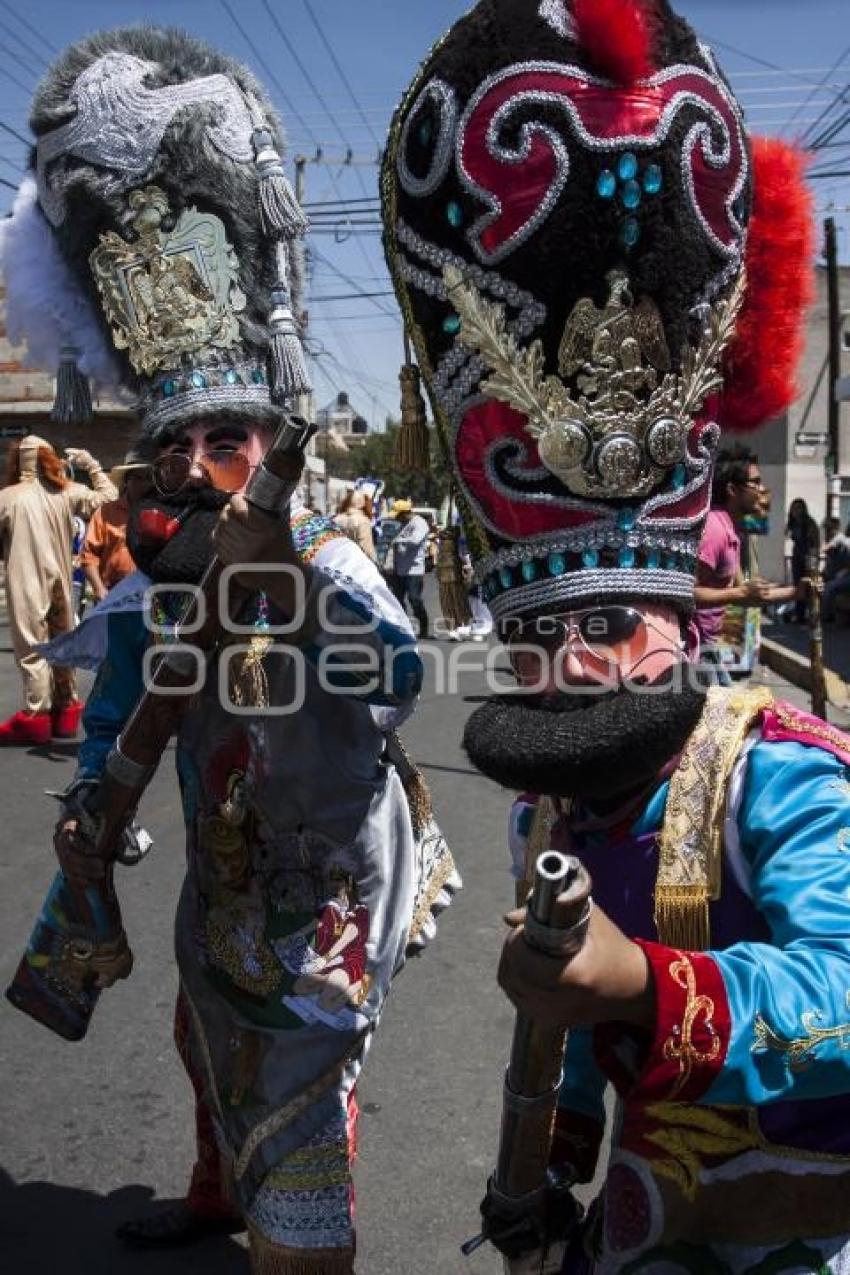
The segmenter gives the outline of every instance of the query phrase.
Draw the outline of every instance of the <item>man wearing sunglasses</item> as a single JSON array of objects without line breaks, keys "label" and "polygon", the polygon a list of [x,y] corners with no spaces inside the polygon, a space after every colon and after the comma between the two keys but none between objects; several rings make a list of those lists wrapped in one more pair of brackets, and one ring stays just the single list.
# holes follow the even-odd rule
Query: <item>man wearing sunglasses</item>
[{"label": "man wearing sunglasses", "polygon": [[[721,606],[737,583],[732,549],[714,581],[696,576],[721,430],[744,432],[781,413],[794,397],[794,363],[811,266],[810,206],[800,157],[777,141],[748,142],[742,113],[711,51],[666,2],[567,3],[482,0],[435,45],[406,91],[390,130],[382,180],[387,257],[453,474],[477,579],[503,640],[514,681],[470,714],[463,740],[473,765],[516,794],[508,839],[523,901],[540,853],[554,849],[579,856],[593,880],[593,910],[565,938],[572,960],[534,950],[542,932],[512,912],[498,977],[517,1009],[548,1026],[569,1028],[551,1157],[555,1179],[568,1188],[593,1181],[606,1132],[606,1085],[619,1096],[603,1192],[585,1223],[547,1184],[510,1204],[490,1190],[483,1214],[514,1269],[559,1270],[558,1249],[518,1255],[520,1222],[569,1238],[562,1275],[850,1270],[850,1028],[849,855],[850,739],[755,687],[707,686],[695,663],[694,601]],[[743,510],[761,500],[759,471],[753,460],[719,482]],[[542,1138],[502,1150],[529,1190],[548,1149]],[[506,1128],[536,1109],[520,1094],[506,1100]],[[756,580],[737,599],[770,597]]]}]

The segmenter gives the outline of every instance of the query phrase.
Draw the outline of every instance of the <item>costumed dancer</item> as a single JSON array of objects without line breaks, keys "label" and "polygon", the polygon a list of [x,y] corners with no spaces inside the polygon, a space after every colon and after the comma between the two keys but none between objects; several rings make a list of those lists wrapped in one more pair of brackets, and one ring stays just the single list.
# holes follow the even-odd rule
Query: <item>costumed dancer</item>
[{"label": "costumed dancer", "polygon": [[[143,690],[143,662],[151,641],[161,645],[215,548],[225,564],[244,564],[231,629],[206,665],[180,724],[176,753],[187,832],[187,873],[175,923],[180,988],[176,1041],[196,1093],[197,1161],[186,1201],[179,1208],[126,1224],[119,1232],[130,1244],[155,1247],[248,1227],[252,1271],[266,1275],[330,1275],[353,1270],[351,1177],[356,1109],[353,1089],[390,984],[411,944],[422,945],[458,883],[445,842],[431,836],[426,863],[399,773],[388,759],[388,733],[412,711],[422,676],[410,625],[372,563],[332,524],[293,501],[276,521],[239,497],[295,397],[309,388],[297,326],[300,241],[305,225],[283,171],[281,129],[264,90],[244,67],[180,32],[143,28],[101,33],[67,50],[46,74],[32,106],[35,156],[2,237],[4,267],[28,251],[65,297],[66,309],[47,313],[63,346],[69,313],[88,340],[79,350],[78,372],[113,365],[120,385],[138,394],[141,459],[150,463],[154,490],[131,507],[127,543],[143,574],[126,577],[52,655],[101,666],[84,718],[86,736],[58,828],[59,845],[75,845],[84,834],[80,817],[107,757]],[[73,994],[61,950],[32,956],[32,988]],[[9,320],[25,302],[7,268]],[[363,680],[364,646],[376,672]]]},{"label": "costumed dancer", "polygon": [[[75,516],[88,519],[97,507],[118,494],[97,460],[86,449],[68,449],[67,458],[90,476],[91,486],[69,480],[63,461],[47,441],[33,434],[13,443],[8,450],[6,484],[0,492],[0,543],[6,568],[6,589],[10,634],[15,658],[23,679],[24,707],[0,724],[0,744],[27,745],[46,744],[52,737],[71,738],[77,734],[83,705],[77,696],[75,676],[69,668],[50,667],[38,647],[49,640],[72,629],[76,621],[72,584],[72,548]],[[14,341],[23,333],[11,315],[8,329]]]},{"label": "costumed dancer", "polygon": [[383,174],[385,238],[394,281],[428,386],[441,441],[456,472],[466,533],[486,599],[503,633],[523,695],[498,696],[471,714],[464,739],[470,757],[483,772],[522,794],[511,818],[516,874],[527,879],[526,851],[549,847],[578,854],[592,875],[595,904],[585,945],[570,964],[537,954],[522,940],[522,913],[513,913],[500,975],[522,1013],[570,1028],[553,1154],[568,1182],[591,1181],[605,1129],[603,1091],[612,1082],[619,1098],[604,1192],[563,1263],[564,1272],[689,1272],[846,1271],[850,1262],[850,946],[847,922],[850,739],[761,689],[705,688],[691,674],[694,577],[720,427],[749,429],[781,412],[793,394],[793,368],[812,271],[810,213],[801,157],[778,142],[746,139],[742,113],[710,51],[663,0],[482,0],[428,56],[396,113]]}]

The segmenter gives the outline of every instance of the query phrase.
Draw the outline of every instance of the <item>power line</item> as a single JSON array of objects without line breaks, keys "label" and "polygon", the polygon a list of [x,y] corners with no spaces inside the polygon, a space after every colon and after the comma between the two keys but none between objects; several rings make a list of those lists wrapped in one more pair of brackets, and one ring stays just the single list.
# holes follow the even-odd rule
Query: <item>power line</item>
[{"label": "power line", "polygon": [[[42,62],[41,66],[35,65],[26,58],[19,51],[4,44],[0,43],[0,50],[7,53],[11,58],[22,65],[29,72],[36,76],[40,76],[45,64]],[[14,37],[14,33],[0,21],[0,30],[5,30]]]},{"label": "power line", "polygon": [[821,84],[810,92],[804,102],[794,113],[786,125],[786,129],[790,130],[792,126],[802,110],[808,105],[814,95],[821,90],[826,82],[842,63],[846,58],[849,51],[850,53],[850,45],[842,53],[831,68],[826,74]]},{"label": "power line", "polygon": [[[807,73],[791,70],[722,41],[703,34],[703,38],[711,45],[735,54],[772,71],[787,75],[809,85],[817,83],[809,79]],[[744,75],[748,73],[740,73]]]},{"label": "power line", "polygon": [[21,25],[45,45],[49,52],[54,55],[60,51],[54,46],[26,19],[11,5],[4,0],[0,0],[0,6]]},{"label": "power line", "polygon": [[344,146],[348,148],[348,143],[339,126],[335,115],[326,107],[322,94],[289,38],[286,34],[276,15],[269,4],[269,0],[262,0],[263,6],[277,32],[310,89],[321,105],[324,113],[336,130]]},{"label": "power line", "polygon": [[390,288],[389,290],[377,291],[369,292],[363,291],[335,294],[331,294],[311,295],[310,300],[311,305],[321,302],[334,302],[357,299],[370,299],[378,297],[389,297],[395,294]]},{"label": "power line", "polygon": [[259,64],[263,69],[270,81],[274,84],[287,111],[301,124],[307,136],[311,138],[312,143],[318,147],[319,143],[312,130],[289,99],[278,78],[265,60],[257,47],[235,14],[228,0],[220,0],[221,4]]},{"label": "power line", "polygon": [[314,27],[334,66],[341,81],[344,85],[353,104],[377,146],[380,148],[381,144],[364,113],[351,85],[343,69],[318,20],[309,0],[302,0]]},{"label": "power line", "polygon": [[0,185],[4,186],[16,192],[17,192],[18,186],[4,178],[0,177]]},{"label": "power line", "polygon": [[32,145],[32,141],[26,138],[20,133],[4,122],[5,121],[0,120],[0,129],[13,136],[22,143],[29,149]]},{"label": "power line", "polygon": [[32,94],[32,87],[25,84],[4,67],[0,65],[0,73],[4,74],[7,78],[26,93],[29,98]]}]

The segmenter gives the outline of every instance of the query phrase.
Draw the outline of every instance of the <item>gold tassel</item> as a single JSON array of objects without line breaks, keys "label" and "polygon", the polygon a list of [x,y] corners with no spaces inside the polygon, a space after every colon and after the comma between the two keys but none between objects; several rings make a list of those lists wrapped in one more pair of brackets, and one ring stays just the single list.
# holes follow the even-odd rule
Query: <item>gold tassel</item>
[{"label": "gold tassel", "polygon": [[436,571],[438,580],[440,608],[446,625],[451,629],[456,629],[471,622],[472,616],[469,601],[467,584],[464,580],[458,545],[459,539],[459,528],[449,527],[440,533]]},{"label": "gold tassel", "polygon": [[249,1223],[248,1228],[251,1275],[354,1275],[354,1248],[338,1249],[321,1248],[317,1249],[294,1248],[276,1245]]},{"label": "gold tassel", "polygon": [[693,885],[657,885],[655,893],[655,913],[654,918],[659,940],[662,944],[687,951],[705,951],[710,945],[709,899],[707,885],[701,883]]},{"label": "gold tassel", "polygon": [[255,636],[250,638],[249,644],[250,650],[231,659],[229,669],[229,691],[231,703],[238,707],[266,708],[269,703],[268,683],[263,660],[266,653],[273,643],[271,637]]},{"label": "gold tassel", "polygon": [[401,424],[397,435],[395,460],[398,468],[411,472],[427,472],[430,464],[430,438],[427,422],[427,410],[422,396],[420,370],[412,361],[409,339],[405,331],[405,363],[400,370],[399,377],[401,388]]}]

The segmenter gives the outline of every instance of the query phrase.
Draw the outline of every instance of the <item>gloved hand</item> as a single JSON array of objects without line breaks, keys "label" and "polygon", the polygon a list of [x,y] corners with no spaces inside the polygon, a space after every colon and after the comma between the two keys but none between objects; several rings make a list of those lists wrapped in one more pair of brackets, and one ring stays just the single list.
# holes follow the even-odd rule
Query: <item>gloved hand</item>
[{"label": "gloved hand", "polygon": [[102,468],[99,461],[95,459],[88,450],[80,448],[66,448],[64,453],[73,466],[87,472],[91,472]]}]

